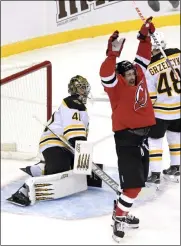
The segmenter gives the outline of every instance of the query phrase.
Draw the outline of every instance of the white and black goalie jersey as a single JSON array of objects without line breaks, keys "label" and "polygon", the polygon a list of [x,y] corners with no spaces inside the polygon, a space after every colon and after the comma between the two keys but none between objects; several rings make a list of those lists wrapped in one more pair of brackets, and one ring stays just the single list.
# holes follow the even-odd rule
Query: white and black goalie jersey
[{"label": "white and black goalie jersey", "polygon": [[171,63],[175,70],[178,75],[178,79],[174,74],[174,73],[165,59],[161,53],[158,54],[152,57],[150,65],[148,67],[146,74],[146,78],[149,92],[153,105],[156,119],[157,118],[168,120],[172,120],[180,118],[181,110],[181,101],[180,97],[181,91],[181,84],[180,80],[181,76],[180,69],[180,55],[181,51],[176,48],[172,48],[164,50]]},{"label": "white and black goalie jersey", "polygon": [[[69,141],[70,144],[74,147],[75,147],[75,141],[78,140],[86,140],[87,138],[89,122],[89,119],[85,105],[80,101],[76,95],[73,95],[66,98],[64,98],[58,110],[54,112],[51,118],[48,123],[49,128],[58,135],[62,138],[64,138]],[[47,128],[46,127],[41,137],[39,145],[40,149],[40,152],[43,152],[45,149],[56,146],[63,147],[67,148],[67,146],[58,138]]]}]

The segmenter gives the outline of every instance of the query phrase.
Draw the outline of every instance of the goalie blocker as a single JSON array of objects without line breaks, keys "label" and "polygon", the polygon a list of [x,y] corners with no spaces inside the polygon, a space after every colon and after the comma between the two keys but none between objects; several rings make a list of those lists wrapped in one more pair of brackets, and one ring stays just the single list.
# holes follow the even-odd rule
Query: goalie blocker
[{"label": "goalie blocker", "polygon": [[[102,179],[100,179],[97,175],[92,172],[92,167],[93,147],[93,143],[86,141],[77,140],[75,145],[74,162],[73,172],[77,174],[82,174],[87,175],[87,180],[88,186],[101,187],[102,187]],[[103,169],[103,165],[101,164],[97,164],[101,169],[102,171]]]}]

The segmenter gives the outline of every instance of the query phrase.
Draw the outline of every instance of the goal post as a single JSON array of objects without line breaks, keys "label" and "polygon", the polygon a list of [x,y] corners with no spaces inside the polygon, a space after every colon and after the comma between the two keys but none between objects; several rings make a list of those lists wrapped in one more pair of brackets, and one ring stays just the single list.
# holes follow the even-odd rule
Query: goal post
[{"label": "goal post", "polygon": [[3,67],[1,67],[1,77],[4,77],[0,80],[1,90],[1,158],[26,159],[32,159],[38,155],[39,146],[39,140],[43,130],[43,127],[36,120],[34,116],[38,117],[45,122],[50,119],[52,112],[52,65],[50,61],[45,61],[38,64],[32,65],[24,69],[20,66],[10,66],[8,73],[8,77],[3,75]]}]

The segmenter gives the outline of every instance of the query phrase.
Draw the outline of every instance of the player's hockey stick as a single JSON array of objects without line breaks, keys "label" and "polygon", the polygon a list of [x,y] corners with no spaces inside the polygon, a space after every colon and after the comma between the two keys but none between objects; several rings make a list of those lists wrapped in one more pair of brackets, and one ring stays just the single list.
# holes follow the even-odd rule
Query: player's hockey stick
[{"label": "player's hockey stick", "polygon": [[[176,77],[179,82],[180,80],[180,79],[176,71],[172,65],[170,60],[169,60],[161,46],[161,45],[154,34],[151,35],[154,41],[160,50],[163,56],[164,57],[171,68]],[[135,1],[131,1],[133,2],[133,5],[139,16],[144,23],[146,20],[141,11],[136,4],[136,2]]]},{"label": "player's hockey stick", "polygon": [[[118,183],[115,181],[107,174],[97,165],[94,162],[92,165],[92,171],[103,181],[111,188],[116,192],[118,191],[118,187],[119,187]],[[65,143],[72,153],[74,154],[75,150],[74,149],[66,139],[58,135],[51,130],[49,126],[43,123],[39,120],[37,116],[33,116],[38,122],[48,128],[50,131],[51,132],[64,143]]]},{"label": "player's hockey stick", "polygon": [[107,98],[102,98],[94,97],[96,98],[92,98],[91,101],[94,102],[109,102],[109,99]]}]

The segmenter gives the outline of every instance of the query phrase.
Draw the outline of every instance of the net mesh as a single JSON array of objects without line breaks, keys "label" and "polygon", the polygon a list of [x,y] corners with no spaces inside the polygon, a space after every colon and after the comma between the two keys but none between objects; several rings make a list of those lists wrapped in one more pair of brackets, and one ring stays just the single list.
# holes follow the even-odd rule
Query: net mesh
[{"label": "net mesh", "polygon": [[47,91],[47,86],[48,82],[47,73],[47,67],[40,67],[37,71],[31,70],[31,66],[22,66],[9,67],[11,66],[2,68],[2,74],[1,79],[19,72],[24,70],[22,69],[30,68],[30,72],[18,78],[12,80],[8,83],[1,85],[1,151],[11,152],[22,153],[24,157],[27,152],[27,158],[32,158],[37,156],[39,140],[44,127],[35,119],[35,116],[39,118],[44,124],[47,120],[47,105],[52,102],[48,102]]}]

